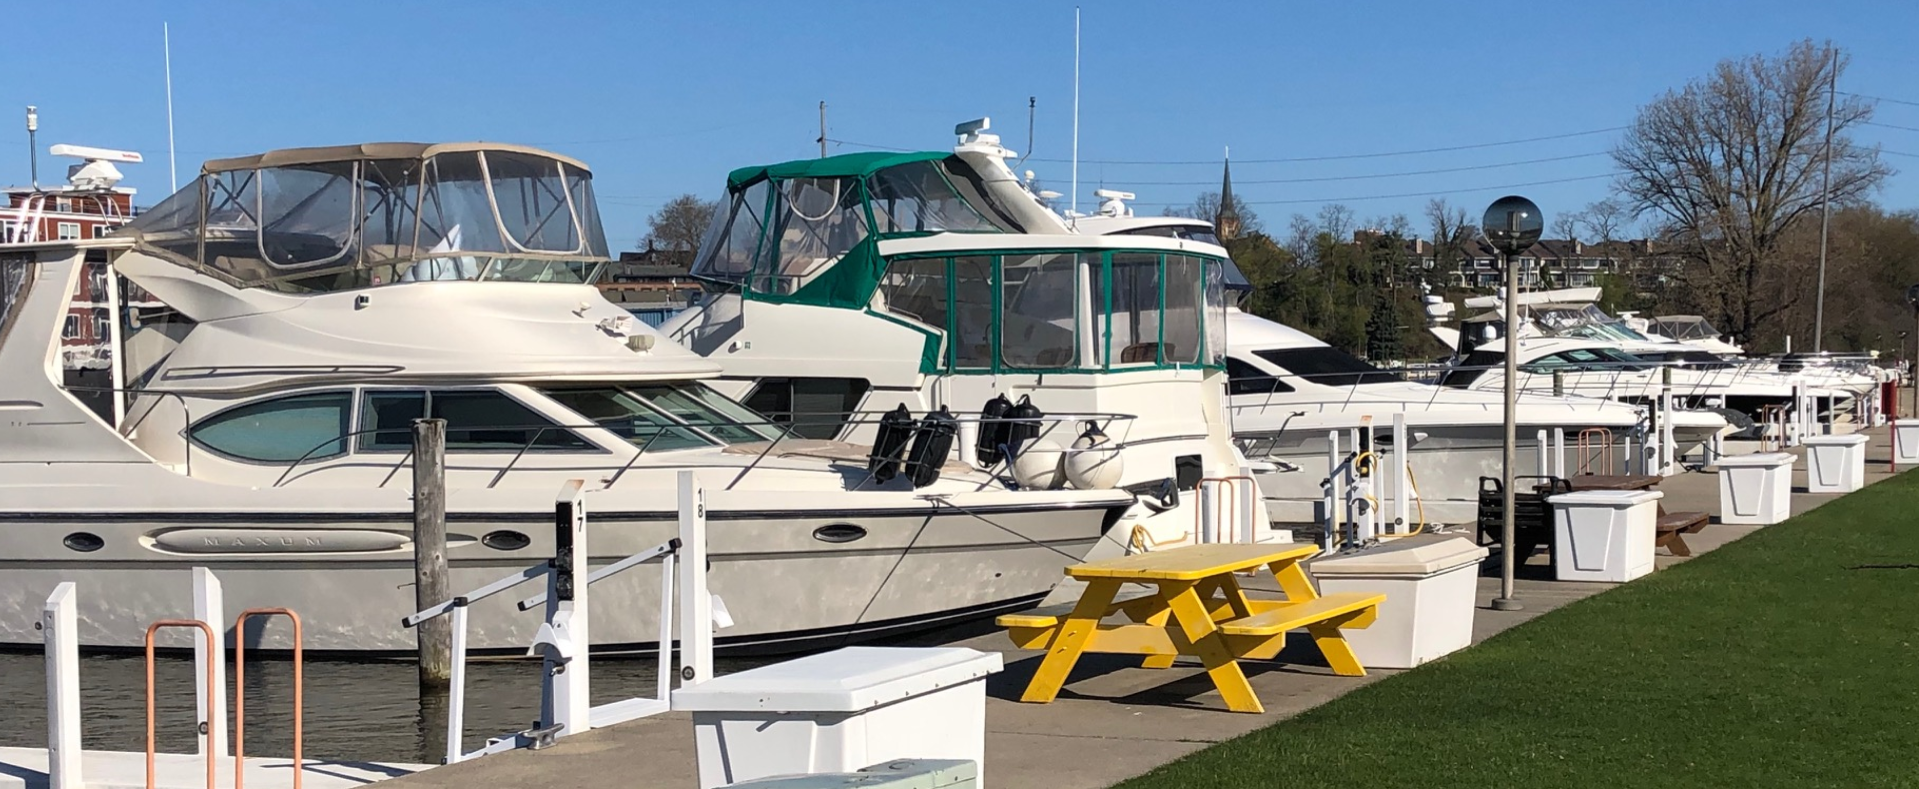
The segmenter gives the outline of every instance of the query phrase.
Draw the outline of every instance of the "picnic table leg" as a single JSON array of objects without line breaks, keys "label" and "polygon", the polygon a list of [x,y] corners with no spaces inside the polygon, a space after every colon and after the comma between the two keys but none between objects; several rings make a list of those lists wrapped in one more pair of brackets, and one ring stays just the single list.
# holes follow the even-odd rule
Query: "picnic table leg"
[{"label": "picnic table leg", "polygon": [[1253,691],[1234,655],[1226,645],[1205,605],[1193,585],[1168,583],[1162,586],[1162,594],[1167,594],[1171,615],[1179,624],[1183,634],[1205,666],[1211,678],[1231,711],[1259,713],[1263,708]]},{"label": "picnic table leg", "polygon": [[1276,580],[1290,602],[1304,602],[1316,599],[1320,597],[1305,572],[1303,566],[1296,560],[1283,560],[1269,565]]},{"label": "picnic table leg", "polygon": [[1040,665],[1021,698],[1025,702],[1045,703],[1053,700],[1067,679],[1079,656],[1120,588],[1120,581],[1105,579],[1094,579],[1089,581],[1074,609],[1060,625]]},{"label": "picnic table leg", "polygon": [[1685,541],[1681,532],[1673,531],[1665,541],[1665,546],[1675,557],[1689,557],[1693,555],[1689,546]]},{"label": "picnic table leg", "polygon": [[[1144,624],[1160,627],[1165,627],[1171,617],[1171,610],[1167,603],[1164,590],[1155,591],[1154,598],[1160,601],[1159,607],[1151,615],[1140,621]],[[1142,668],[1157,669],[1172,668],[1178,655],[1145,655],[1142,664]]]},{"label": "picnic table leg", "polygon": [[1347,623],[1352,617],[1341,618],[1308,626],[1307,630],[1335,673],[1344,676],[1365,676],[1366,672],[1340,630],[1340,626]]}]

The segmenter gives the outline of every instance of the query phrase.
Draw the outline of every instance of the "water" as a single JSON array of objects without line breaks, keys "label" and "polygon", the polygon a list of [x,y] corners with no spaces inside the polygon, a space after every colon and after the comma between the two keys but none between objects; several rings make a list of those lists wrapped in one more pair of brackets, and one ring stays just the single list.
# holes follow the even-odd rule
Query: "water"
[{"label": "water", "polygon": [[[305,667],[305,756],[317,758],[438,764],[445,753],[446,701],[444,695],[420,693],[415,665],[402,661],[309,661]],[[102,655],[83,657],[80,681],[84,748],[139,752],[145,749],[145,657]],[[474,750],[488,737],[525,729],[538,717],[540,664],[534,660],[469,662],[463,748]],[[288,660],[247,661],[246,752],[264,756],[288,756],[291,751],[292,664]],[[6,698],[0,746],[46,747],[45,663],[42,653],[0,653],[0,698]],[[190,753],[195,750],[192,659],[163,657],[156,662],[156,741],[160,752]],[[656,694],[654,658],[596,660],[593,664],[593,704]],[[715,662],[719,674],[742,670],[768,660],[726,659]],[[234,675],[228,664],[229,700]]]}]

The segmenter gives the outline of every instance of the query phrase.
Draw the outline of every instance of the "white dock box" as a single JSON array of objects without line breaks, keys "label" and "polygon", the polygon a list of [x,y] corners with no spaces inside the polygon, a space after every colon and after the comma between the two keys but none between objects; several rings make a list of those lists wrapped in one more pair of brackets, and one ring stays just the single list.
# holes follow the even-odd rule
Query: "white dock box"
[{"label": "white dock box", "polygon": [[910,648],[850,647],[723,676],[672,694],[672,709],[693,712],[701,789],[711,789],[753,779],[813,773],[853,772],[894,759],[966,759],[978,765],[976,784],[983,787],[985,679],[1002,668],[1002,655],[963,648]]},{"label": "white dock box", "polygon": [[1782,522],[1791,516],[1792,469],[1796,458],[1791,454],[1781,452],[1754,454],[1721,458],[1717,461],[1721,502],[1720,523],[1769,525]]},{"label": "white dock box", "polygon": [[1658,491],[1590,490],[1553,495],[1548,500],[1554,509],[1555,539],[1554,557],[1555,575],[1560,580],[1622,583],[1651,573],[1654,569],[1658,503],[1664,494]]},{"label": "white dock box", "polygon": [[738,789],[976,789],[976,765],[970,761],[950,760],[901,760],[871,767],[855,773],[831,773],[761,779],[732,785]]},{"label": "white dock box", "polygon": [[1808,470],[1808,493],[1849,493],[1863,488],[1865,476],[1865,454],[1869,436],[1855,433],[1846,435],[1825,435],[1806,438]]},{"label": "white dock box", "polygon": [[1894,462],[1899,465],[1911,466],[1919,463],[1919,420],[1909,417],[1896,420],[1892,432]]},{"label": "white dock box", "polygon": [[1376,621],[1368,628],[1341,631],[1363,666],[1374,668],[1411,668],[1471,645],[1479,564],[1488,554],[1488,549],[1454,536],[1427,534],[1395,539],[1355,553],[1316,560],[1308,566],[1323,594],[1350,592],[1385,593]]}]

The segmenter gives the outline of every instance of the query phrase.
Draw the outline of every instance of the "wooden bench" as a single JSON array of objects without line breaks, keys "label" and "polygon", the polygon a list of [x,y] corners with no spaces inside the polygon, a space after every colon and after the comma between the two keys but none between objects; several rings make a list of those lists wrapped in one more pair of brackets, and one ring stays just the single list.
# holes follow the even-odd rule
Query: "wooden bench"
[{"label": "wooden bench", "polygon": [[1705,512],[1684,511],[1667,513],[1662,508],[1656,524],[1656,546],[1666,548],[1673,556],[1688,557],[1694,555],[1682,536],[1687,533],[1698,533],[1709,523],[1710,515]]}]

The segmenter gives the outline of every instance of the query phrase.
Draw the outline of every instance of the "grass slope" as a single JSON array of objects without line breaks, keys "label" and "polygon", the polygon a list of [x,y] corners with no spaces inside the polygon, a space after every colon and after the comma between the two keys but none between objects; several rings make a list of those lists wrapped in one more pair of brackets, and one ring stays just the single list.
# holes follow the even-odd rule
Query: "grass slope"
[{"label": "grass slope", "polygon": [[1580,601],[1433,664],[1366,687],[1311,711],[1184,758],[1122,785],[1123,789],[1174,787],[1524,787],[1777,786],[1816,787],[1919,786],[1919,524],[1919,474],[1904,474],[1647,578]]}]

